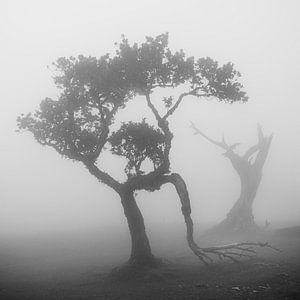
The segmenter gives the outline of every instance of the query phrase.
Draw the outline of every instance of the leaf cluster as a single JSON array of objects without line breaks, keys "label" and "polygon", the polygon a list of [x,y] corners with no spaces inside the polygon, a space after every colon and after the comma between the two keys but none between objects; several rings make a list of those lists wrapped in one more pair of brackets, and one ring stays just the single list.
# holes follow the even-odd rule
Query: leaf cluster
[{"label": "leaf cluster", "polygon": [[142,174],[141,167],[142,163],[148,158],[153,164],[154,169],[160,166],[163,161],[164,157],[165,138],[163,133],[161,131],[146,123],[144,118],[143,121],[138,123],[133,122],[123,123],[119,130],[113,133],[109,139],[111,146],[111,150],[113,154],[125,157],[128,161],[125,171],[128,176],[137,175]]},{"label": "leaf cluster", "polygon": [[56,69],[56,75],[54,81],[58,88],[62,90],[58,100],[47,98],[42,101],[38,110],[33,114],[21,115],[17,120],[19,129],[23,129],[32,132],[35,138],[40,144],[54,147],[61,154],[72,159],[77,159],[83,155],[95,159],[107,140],[110,126],[118,109],[123,108],[125,104],[133,95],[128,87],[122,71],[116,63],[106,55],[102,56],[99,60],[93,57],[85,57],[81,55],[77,58],[60,58],[53,64]]},{"label": "leaf cluster", "polygon": [[[130,45],[128,41],[124,36],[116,53],[116,58],[122,66],[127,80],[131,85],[134,91],[138,93],[144,94],[157,87],[176,87],[182,84],[188,83],[190,88],[189,92],[196,96],[210,96],[218,98],[221,101],[231,102],[240,101],[247,101],[246,93],[242,90],[243,86],[238,80],[241,74],[235,70],[232,63],[228,63],[220,67],[217,62],[208,57],[195,60],[195,57],[187,57],[183,50],[173,53],[168,46],[168,33],[159,35],[155,38],[150,37],[146,37],[146,41],[140,45],[136,44]],[[166,105],[171,106],[170,100]]]}]

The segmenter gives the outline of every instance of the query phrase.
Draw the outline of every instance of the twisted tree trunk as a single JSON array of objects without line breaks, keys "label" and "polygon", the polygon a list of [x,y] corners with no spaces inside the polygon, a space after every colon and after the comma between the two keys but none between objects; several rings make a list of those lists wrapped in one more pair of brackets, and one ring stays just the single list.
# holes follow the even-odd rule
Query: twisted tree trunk
[{"label": "twisted tree trunk", "polygon": [[[240,156],[232,151],[225,154],[230,160],[234,168],[240,177],[241,187],[240,195],[238,199],[227,215],[226,219],[216,226],[215,230],[228,230],[234,232],[249,232],[259,229],[254,220],[252,209],[254,200],[256,196],[262,177],[262,170],[269,151],[270,144],[272,140],[272,136],[268,137],[263,137],[259,129],[259,143],[248,150],[244,156]],[[257,155],[253,163],[251,157],[257,151]]]},{"label": "twisted tree trunk", "polygon": [[241,187],[240,195],[238,199],[228,213],[226,218],[219,224],[213,230],[220,231],[227,231],[238,232],[255,231],[258,227],[255,222],[252,209],[254,200],[256,196],[261,180],[262,176],[262,170],[253,167],[249,167],[244,170],[239,172]]},{"label": "twisted tree trunk", "polygon": [[187,242],[191,250],[202,260],[203,253],[198,249],[200,249],[194,241],[193,232],[193,222],[191,216],[191,206],[188,191],[185,183],[182,177],[176,173],[168,174],[164,174],[158,175],[153,178],[150,176],[141,176],[134,179],[134,182],[126,183],[120,194],[121,200],[126,218],[128,223],[131,240],[131,255],[128,263],[132,266],[155,266],[161,263],[161,261],[153,256],[145,228],[144,221],[141,211],[140,211],[134,198],[134,191],[142,189],[149,190],[158,190],[163,185],[167,183],[173,184],[179,197],[181,204],[181,209],[186,225],[186,234]]},{"label": "twisted tree trunk", "polygon": [[252,206],[258,190],[262,177],[262,170],[269,151],[270,145],[272,140],[272,136],[264,136],[260,124],[257,129],[258,133],[258,143],[247,150],[243,156],[237,154],[234,150],[239,144],[228,145],[225,141],[224,136],[222,142],[215,141],[203,133],[192,123],[192,127],[195,131],[195,134],[199,134],[212,143],[226,150],[224,154],[230,161],[240,178],[241,187],[240,196],[223,221],[209,231],[208,233],[220,233],[224,232],[231,233],[241,233],[254,231],[258,229],[258,227],[255,222],[252,210]]},{"label": "twisted tree trunk", "polygon": [[141,212],[135,200],[133,191],[125,191],[121,193],[121,201],[127,221],[131,238],[131,254],[128,263],[133,266],[147,266],[154,265],[158,264],[159,260],[155,258],[152,254],[150,244],[147,236],[143,217]]}]

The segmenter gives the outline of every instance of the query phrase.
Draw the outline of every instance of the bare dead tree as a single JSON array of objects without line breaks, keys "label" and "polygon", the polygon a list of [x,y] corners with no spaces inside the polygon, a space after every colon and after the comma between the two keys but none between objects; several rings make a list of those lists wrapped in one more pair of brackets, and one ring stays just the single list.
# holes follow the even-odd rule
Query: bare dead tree
[{"label": "bare dead tree", "polygon": [[257,125],[258,140],[257,144],[251,147],[242,155],[237,154],[234,150],[240,143],[235,143],[230,145],[226,142],[224,136],[221,141],[217,141],[209,137],[197,128],[194,123],[191,122],[191,126],[195,133],[200,135],[213,144],[214,144],[225,150],[224,156],[227,157],[238,174],[240,178],[241,186],[240,196],[223,221],[213,228],[213,231],[218,232],[224,231],[233,232],[245,232],[253,229],[258,228],[254,221],[252,206],[262,178],[262,170],[268,154],[273,135],[267,136],[264,135],[260,124]]}]

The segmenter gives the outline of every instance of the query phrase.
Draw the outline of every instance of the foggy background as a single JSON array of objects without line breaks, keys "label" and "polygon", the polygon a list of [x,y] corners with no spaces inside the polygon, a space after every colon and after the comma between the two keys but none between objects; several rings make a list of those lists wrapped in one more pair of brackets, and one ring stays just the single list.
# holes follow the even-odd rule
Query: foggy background
[{"label": "foggy background", "polygon": [[[194,136],[189,124],[190,119],[204,132],[213,138],[220,139],[223,132],[229,143],[241,142],[238,149],[242,152],[257,141],[256,123],[260,121],[266,134],[275,133],[263,172],[263,178],[254,205],[254,215],[258,224],[262,226],[267,218],[273,227],[299,224],[300,210],[300,107],[299,96],[300,52],[300,6],[299,1],[151,1],[32,1],[4,1],[0,5],[0,92],[1,98],[0,123],[1,144],[0,167],[0,237],[21,236],[69,231],[80,232],[95,228],[108,236],[106,229],[116,228],[120,233],[118,241],[129,243],[129,234],[118,195],[112,190],[96,181],[81,164],[63,159],[53,150],[39,145],[29,133],[16,133],[16,119],[19,114],[33,111],[45,97],[57,97],[58,91],[53,84],[51,63],[61,56],[93,55],[98,57],[115,51],[114,43],[119,42],[123,33],[131,43],[144,41],[145,36],[155,36],[169,31],[169,47],[175,51],[182,48],[188,56],[203,57],[209,56],[222,64],[231,61],[242,74],[241,80],[249,97],[249,102],[245,104],[226,104],[210,101],[187,98],[171,118],[170,123],[174,136],[171,158],[172,171],[178,172],[186,179],[192,203],[192,213],[197,232],[222,220],[239,195],[240,181],[229,160],[222,156],[223,151],[199,136]],[[183,220],[177,195],[172,187],[165,185],[160,191],[152,193],[138,192],[137,200],[145,219],[147,231],[154,240],[156,231],[179,226],[184,233]],[[139,103],[137,109],[133,100],[125,110],[120,111],[118,120],[139,120],[150,115],[145,105]],[[114,156],[105,160],[105,169],[118,178],[122,179],[123,165]]]}]

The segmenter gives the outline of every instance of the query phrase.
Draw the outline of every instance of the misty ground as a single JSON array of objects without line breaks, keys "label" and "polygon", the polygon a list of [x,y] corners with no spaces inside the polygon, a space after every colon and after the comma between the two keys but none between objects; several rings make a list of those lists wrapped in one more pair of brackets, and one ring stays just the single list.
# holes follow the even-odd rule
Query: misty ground
[{"label": "misty ground", "polygon": [[[134,272],[118,271],[114,268],[126,261],[129,253],[129,247],[128,234],[125,227],[124,231],[110,228],[103,228],[99,230],[94,229],[82,231],[75,230],[71,232],[46,234],[39,234],[6,238],[1,241],[0,256],[0,299],[183,299],[300,299],[300,229],[277,232],[270,231],[250,239],[265,240],[282,249],[281,254],[268,249],[261,249],[256,257],[251,260],[246,260],[238,264],[230,262],[217,262],[209,267],[203,266],[190,252],[185,243],[183,229],[159,229],[149,234],[152,244],[153,252],[166,260],[164,266],[156,269]],[[219,238],[202,240],[202,245],[214,245]],[[222,243],[229,242],[229,238],[223,238]]]}]

